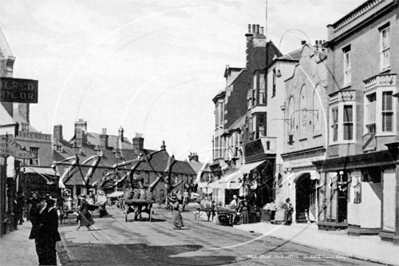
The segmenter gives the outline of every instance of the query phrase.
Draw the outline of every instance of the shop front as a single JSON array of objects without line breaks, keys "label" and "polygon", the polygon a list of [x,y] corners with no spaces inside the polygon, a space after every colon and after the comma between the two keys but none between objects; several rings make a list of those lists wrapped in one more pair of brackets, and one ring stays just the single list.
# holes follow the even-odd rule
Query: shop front
[{"label": "shop front", "polygon": [[397,161],[390,151],[384,150],[365,154],[324,160],[314,162],[314,164],[320,172],[320,178],[323,185],[320,189],[319,194],[321,215],[318,224],[320,230],[335,230],[348,228],[348,234],[357,236],[364,235],[380,235],[381,239],[391,241],[395,241],[398,236],[398,186]]}]

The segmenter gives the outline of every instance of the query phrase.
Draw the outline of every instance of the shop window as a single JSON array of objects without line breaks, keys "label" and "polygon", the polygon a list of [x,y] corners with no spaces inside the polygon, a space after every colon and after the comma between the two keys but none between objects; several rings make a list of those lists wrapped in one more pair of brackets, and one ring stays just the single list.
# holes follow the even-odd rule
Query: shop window
[{"label": "shop window", "polygon": [[381,180],[382,172],[380,168],[367,168],[362,170],[362,182],[377,183],[381,183]]}]

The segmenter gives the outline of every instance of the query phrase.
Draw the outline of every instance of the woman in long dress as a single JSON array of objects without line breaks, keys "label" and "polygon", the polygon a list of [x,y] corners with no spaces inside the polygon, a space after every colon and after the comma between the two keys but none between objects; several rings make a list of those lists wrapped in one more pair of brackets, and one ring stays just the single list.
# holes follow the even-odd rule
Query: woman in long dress
[{"label": "woman in long dress", "polygon": [[88,203],[85,196],[80,196],[81,202],[80,201],[79,214],[79,225],[77,229],[75,230],[79,230],[81,226],[86,226],[90,231],[90,226],[94,224],[95,223],[88,209],[89,204]]},{"label": "woman in long dress", "polygon": [[287,197],[286,202],[283,207],[284,207],[284,225],[291,225],[292,221],[292,217],[293,209],[292,203],[290,202],[290,198],[288,198]]}]

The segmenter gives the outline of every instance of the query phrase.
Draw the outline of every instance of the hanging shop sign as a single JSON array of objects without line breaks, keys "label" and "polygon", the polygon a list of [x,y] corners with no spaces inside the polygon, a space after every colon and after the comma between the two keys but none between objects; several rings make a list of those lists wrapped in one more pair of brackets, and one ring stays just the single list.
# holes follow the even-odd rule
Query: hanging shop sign
[{"label": "hanging shop sign", "polygon": [[38,80],[22,79],[11,78],[5,77],[0,77],[0,101],[5,102],[33,103],[38,103]]},{"label": "hanging shop sign", "polygon": [[17,143],[11,135],[0,135],[0,155],[3,156],[12,156],[19,159],[31,159],[36,158],[36,155],[22,148],[20,144]]}]

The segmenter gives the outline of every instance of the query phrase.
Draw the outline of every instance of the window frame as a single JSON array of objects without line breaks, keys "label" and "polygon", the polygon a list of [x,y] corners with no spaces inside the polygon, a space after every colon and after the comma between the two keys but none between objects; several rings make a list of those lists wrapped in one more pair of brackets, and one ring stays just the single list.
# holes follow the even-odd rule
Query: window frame
[{"label": "window frame", "polygon": [[[388,24],[379,29],[380,39],[380,71],[385,71],[389,69],[390,69],[390,42],[391,44],[390,25]],[[387,33],[387,45],[385,48],[384,45],[384,33]],[[388,59],[385,62],[386,54]]]},{"label": "window frame", "polygon": [[342,49],[343,55],[343,82],[344,86],[347,86],[351,84],[351,60],[351,45],[348,45]]},{"label": "window frame", "polygon": [[[335,144],[356,143],[356,123],[357,119],[356,110],[356,101],[344,101],[346,102],[341,102],[330,105],[329,111],[330,115],[330,144]],[[344,110],[346,106],[351,107],[352,109],[351,118],[353,119],[350,121],[344,121],[345,115]],[[345,139],[345,128],[347,128],[347,125],[351,125],[351,139]],[[337,120],[335,124],[333,120],[334,119],[333,114],[333,109],[337,109]],[[334,139],[334,129],[337,132],[336,137],[338,138]]]}]

